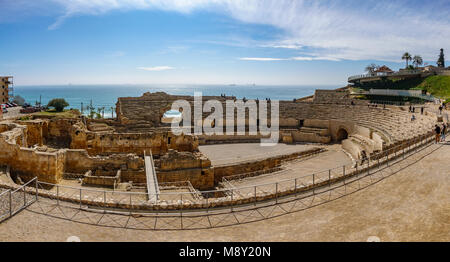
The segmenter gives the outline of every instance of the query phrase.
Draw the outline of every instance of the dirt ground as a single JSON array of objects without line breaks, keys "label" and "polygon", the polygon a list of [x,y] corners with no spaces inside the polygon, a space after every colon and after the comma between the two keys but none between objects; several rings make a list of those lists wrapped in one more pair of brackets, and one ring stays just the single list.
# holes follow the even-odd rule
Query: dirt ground
[{"label": "dirt ground", "polygon": [[199,150],[207,156],[211,161],[212,165],[216,166],[221,165],[232,164],[244,161],[253,161],[266,158],[283,155],[291,154],[305,151],[320,147],[326,148],[331,146],[321,145],[315,145],[311,144],[307,145],[300,144],[296,145],[281,144],[277,144],[273,146],[262,146],[258,143],[247,143],[244,148],[241,144],[229,144],[209,145],[199,146]]},{"label": "dirt ground", "polygon": [[77,236],[83,241],[264,241],[366,241],[370,238],[376,237],[383,241],[450,241],[450,166],[450,143],[436,146],[436,151],[401,171],[365,189],[339,199],[305,210],[261,221],[225,227],[199,230],[182,230],[164,231],[138,230],[91,225],[55,218],[25,210],[0,225],[0,241],[65,241],[72,236]]}]

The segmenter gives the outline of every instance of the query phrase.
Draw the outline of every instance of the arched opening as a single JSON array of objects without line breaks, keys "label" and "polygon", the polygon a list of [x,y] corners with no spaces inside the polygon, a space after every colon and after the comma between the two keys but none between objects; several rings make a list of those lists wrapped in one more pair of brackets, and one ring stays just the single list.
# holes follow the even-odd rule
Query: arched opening
[{"label": "arched opening", "polygon": [[348,132],[344,129],[342,128],[338,130],[337,135],[337,141],[340,142],[348,138]]},{"label": "arched opening", "polygon": [[170,110],[166,112],[165,112],[161,120],[162,123],[166,123],[169,124],[173,123],[177,123],[181,122],[182,118],[182,112],[175,110]]}]

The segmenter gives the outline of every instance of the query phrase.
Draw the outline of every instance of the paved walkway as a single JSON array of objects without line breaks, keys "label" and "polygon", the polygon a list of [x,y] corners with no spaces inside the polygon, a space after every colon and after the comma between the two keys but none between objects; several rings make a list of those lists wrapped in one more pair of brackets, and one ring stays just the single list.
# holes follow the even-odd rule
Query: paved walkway
[{"label": "paved walkway", "polygon": [[[77,236],[83,241],[365,241],[372,236],[376,236],[383,241],[450,241],[450,194],[450,165],[450,143],[443,145],[433,145],[429,153],[409,164],[402,170],[362,190],[315,207],[269,219],[251,223],[210,229],[163,231],[137,230],[110,226],[114,223],[121,225],[120,221],[115,222],[98,214],[82,214],[96,217],[90,219],[104,220],[106,226],[98,226],[82,222],[75,222],[37,213],[38,203],[34,204],[11,219],[0,224],[1,241],[64,241],[71,236]],[[140,218],[132,218],[135,222]],[[127,219],[125,215],[122,219]]]},{"label": "paved walkway", "polygon": [[3,118],[4,120],[11,119],[15,119],[16,117],[28,115],[26,114],[21,114],[20,111],[23,108],[20,106],[16,106],[18,107],[7,108],[8,112],[8,113],[3,114]]},{"label": "paved walkway", "polygon": [[282,166],[283,170],[273,173],[265,174],[240,180],[229,180],[228,183],[223,184],[227,189],[227,185],[235,188],[250,187],[237,190],[240,194],[245,195],[251,194],[254,190],[251,186],[258,185],[262,185],[257,188],[257,191],[273,191],[276,182],[282,181],[279,186],[281,190],[284,186],[294,186],[294,181],[297,177],[299,185],[302,183],[312,183],[312,174],[316,174],[316,179],[327,179],[329,174],[327,170],[332,169],[332,175],[341,174],[343,169],[339,167],[346,165],[348,171],[352,165],[352,160],[342,150],[340,147],[329,147],[329,151],[306,158],[299,161],[292,161],[288,162]]}]

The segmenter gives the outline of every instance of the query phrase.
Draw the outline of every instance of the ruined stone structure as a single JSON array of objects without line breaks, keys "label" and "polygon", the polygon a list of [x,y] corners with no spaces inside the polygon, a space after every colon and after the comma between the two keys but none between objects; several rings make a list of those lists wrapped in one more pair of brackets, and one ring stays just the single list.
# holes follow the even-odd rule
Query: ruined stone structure
[{"label": "ruined stone structure", "polygon": [[[118,190],[146,183],[144,156],[153,153],[157,182],[174,184],[187,182],[197,190],[206,190],[215,188],[224,177],[233,176],[251,177],[280,170],[282,162],[321,152],[320,144],[341,143],[343,149],[355,159],[360,158],[362,150],[370,155],[392,147],[405,140],[429,132],[437,116],[429,115],[418,115],[415,121],[411,122],[409,113],[398,108],[375,108],[367,106],[367,102],[352,100],[346,91],[317,90],[311,100],[279,101],[280,128],[279,141],[286,144],[305,143],[317,143],[319,147],[307,152],[299,152],[254,160],[217,166],[212,165],[210,160],[198,150],[199,145],[231,143],[258,143],[263,136],[259,133],[252,135],[248,133],[249,123],[245,123],[246,135],[174,135],[167,123],[161,121],[164,113],[172,108],[173,102],[182,99],[187,101],[193,106],[194,98],[189,96],[174,96],[164,93],[148,93],[136,98],[119,98],[117,105],[117,120],[93,120],[82,117],[69,119],[38,119],[23,121],[0,121],[0,164],[10,167],[12,179],[29,180],[37,176],[40,181],[56,184],[64,180],[80,180],[83,186],[107,187]],[[221,102],[224,108],[227,99],[236,100],[232,97],[203,97],[203,102],[213,99]],[[201,122],[211,113],[203,113]]]}]

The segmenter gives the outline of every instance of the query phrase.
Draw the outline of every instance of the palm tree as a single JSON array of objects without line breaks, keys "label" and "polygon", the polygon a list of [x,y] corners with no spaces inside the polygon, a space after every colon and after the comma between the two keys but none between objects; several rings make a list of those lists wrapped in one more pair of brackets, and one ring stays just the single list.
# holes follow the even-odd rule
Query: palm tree
[{"label": "palm tree", "polygon": [[417,55],[413,57],[413,63],[415,64],[416,68],[423,64],[423,60],[421,56]]},{"label": "palm tree", "polygon": [[365,71],[369,73],[370,74],[372,74],[380,67],[376,65],[372,63],[373,64],[368,65],[365,69]]},{"label": "palm tree", "polygon": [[402,56],[402,60],[406,60],[406,68],[408,68],[408,60],[409,62],[412,58],[411,55],[407,52]]}]

